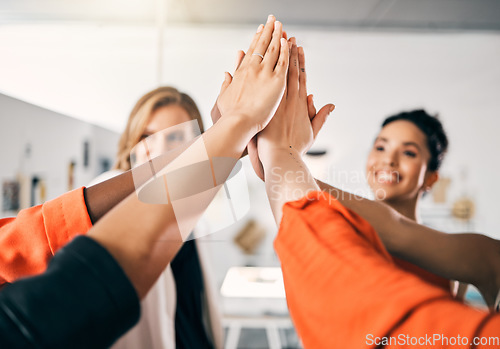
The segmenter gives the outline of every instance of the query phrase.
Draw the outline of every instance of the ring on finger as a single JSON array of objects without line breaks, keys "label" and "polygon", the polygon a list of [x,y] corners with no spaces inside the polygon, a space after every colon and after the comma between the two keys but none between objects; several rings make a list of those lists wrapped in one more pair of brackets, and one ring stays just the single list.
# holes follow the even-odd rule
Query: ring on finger
[{"label": "ring on finger", "polygon": [[263,60],[264,58],[265,57],[261,54],[257,53],[253,53],[252,56],[255,56],[253,55],[261,57]]}]

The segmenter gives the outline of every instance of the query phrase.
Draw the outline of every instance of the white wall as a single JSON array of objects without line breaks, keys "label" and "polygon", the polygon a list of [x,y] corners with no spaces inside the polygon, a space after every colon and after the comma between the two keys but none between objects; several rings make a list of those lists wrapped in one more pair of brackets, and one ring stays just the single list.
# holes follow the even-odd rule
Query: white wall
[{"label": "white wall", "polygon": [[[11,180],[16,179],[20,172],[28,179],[36,175],[45,180],[47,191],[47,199],[55,198],[68,190],[69,162],[76,162],[73,188],[85,185],[99,173],[99,159],[106,157],[113,161],[116,151],[117,134],[106,129],[38,107],[28,103],[0,94],[0,142],[2,149],[0,153],[0,185],[5,180]],[[83,166],[84,141],[89,141],[89,160],[87,168]],[[24,151],[29,144],[31,151],[30,157],[26,157]],[[0,199],[0,217],[8,214],[3,212]]]},{"label": "white wall", "polygon": [[[451,194],[456,196],[462,190],[456,186],[457,173],[464,167],[468,168],[470,188],[474,193],[478,211],[474,227],[500,239],[496,215],[496,209],[500,188],[495,176],[499,169],[496,152],[500,149],[500,137],[496,136],[500,125],[499,105],[500,82],[500,34],[476,32],[407,33],[389,32],[349,32],[327,31],[317,28],[286,28],[289,34],[297,36],[299,44],[305,46],[309,88],[319,106],[333,101],[337,107],[317,140],[317,147],[329,149],[330,174],[333,179],[339,170],[362,174],[366,156],[383,117],[402,110],[424,107],[432,113],[439,112],[450,137],[450,151],[441,173],[456,180]],[[60,25],[4,26],[0,32],[0,77],[0,90],[65,114],[93,121],[120,131],[133,104],[143,93],[157,86],[156,33],[152,27],[119,27],[82,24]],[[162,84],[171,84],[191,94],[198,103],[206,122],[225,70],[232,71],[235,51],[246,47],[258,23],[251,27],[169,27],[165,34]],[[275,230],[261,183],[248,173],[252,188],[252,216],[258,217],[269,232],[267,243],[261,248],[260,262],[273,261],[271,241]],[[214,236],[228,246],[216,252],[219,257],[216,263],[220,268],[245,260],[232,245],[231,240],[238,226]],[[366,190],[366,185],[341,182],[348,188]],[[11,154],[5,160],[15,161]],[[48,129],[41,124],[37,130]]]}]

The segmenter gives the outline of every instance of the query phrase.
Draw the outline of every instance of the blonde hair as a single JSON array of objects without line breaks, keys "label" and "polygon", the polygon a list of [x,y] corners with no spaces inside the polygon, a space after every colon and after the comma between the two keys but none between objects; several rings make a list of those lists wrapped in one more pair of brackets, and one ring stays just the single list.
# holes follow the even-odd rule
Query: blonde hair
[{"label": "blonde hair", "polygon": [[176,88],[165,86],[151,91],[141,97],[131,111],[126,127],[120,138],[118,146],[117,159],[113,168],[125,171],[131,169],[130,158],[130,153],[132,149],[139,141],[150,120],[152,114],[159,108],[169,105],[178,105],[185,109],[192,120],[197,120],[202,134],[204,131],[201,115],[195,103],[191,97],[184,93],[179,92]]}]

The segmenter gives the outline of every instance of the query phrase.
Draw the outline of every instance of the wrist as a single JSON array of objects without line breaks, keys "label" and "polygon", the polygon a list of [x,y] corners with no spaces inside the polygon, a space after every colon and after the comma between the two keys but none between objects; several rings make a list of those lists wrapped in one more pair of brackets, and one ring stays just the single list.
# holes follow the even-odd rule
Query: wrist
[{"label": "wrist", "polygon": [[265,170],[271,168],[269,167],[278,166],[282,163],[293,159],[302,160],[302,157],[301,153],[289,145],[270,145],[268,146],[259,146],[258,150],[260,159],[263,166]]},{"label": "wrist", "polygon": [[230,114],[223,117],[206,132],[203,135],[209,156],[230,157],[240,157],[247,145],[255,134],[252,128],[252,124],[247,121],[244,116]]},{"label": "wrist", "polygon": [[237,132],[239,137],[244,138],[247,144],[259,131],[258,127],[251,117],[247,115],[240,113],[227,113],[222,116],[218,122],[222,122],[227,127],[236,132]]}]

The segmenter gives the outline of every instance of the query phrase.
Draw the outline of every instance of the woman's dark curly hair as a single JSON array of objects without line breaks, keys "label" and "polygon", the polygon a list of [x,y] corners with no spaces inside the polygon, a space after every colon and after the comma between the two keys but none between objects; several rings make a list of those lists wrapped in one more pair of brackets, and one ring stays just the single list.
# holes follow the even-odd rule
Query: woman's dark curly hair
[{"label": "woman's dark curly hair", "polygon": [[386,118],[382,124],[382,128],[392,122],[400,120],[406,120],[413,123],[416,126],[426,135],[428,148],[431,156],[428,165],[428,171],[437,171],[441,165],[448,148],[448,140],[442,124],[436,116],[431,116],[424,110],[420,109],[401,113]]}]

